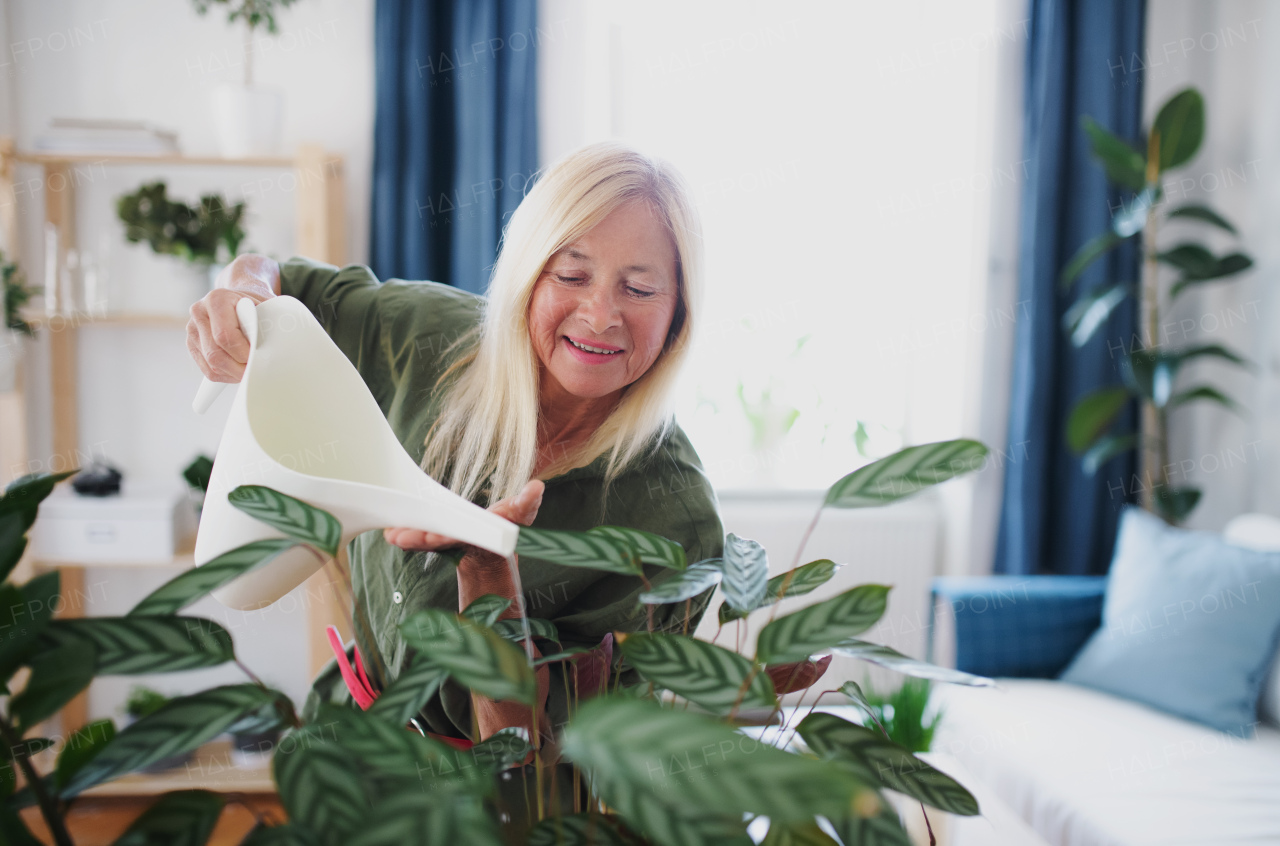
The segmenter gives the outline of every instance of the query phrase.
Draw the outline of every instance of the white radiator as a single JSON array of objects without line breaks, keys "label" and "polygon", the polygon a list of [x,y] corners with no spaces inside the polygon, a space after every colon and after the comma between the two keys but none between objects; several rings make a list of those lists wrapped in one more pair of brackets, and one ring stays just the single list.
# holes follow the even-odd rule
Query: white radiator
[{"label": "white radiator", "polygon": [[[843,565],[830,582],[810,594],[780,602],[779,615],[865,583],[892,585],[886,614],[877,626],[860,637],[888,645],[913,657],[924,658],[929,618],[930,583],[940,566],[942,521],[938,504],[926,495],[885,508],[824,511],[801,556],[800,564],[826,557]],[[725,531],[756,540],[768,550],[771,576],[787,571],[795,558],[796,548],[819,503],[819,497],[778,494],[746,494],[722,493],[719,505]],[[862,684],[868,676],[879,689],[898,685],[902,677],[856,660],[836,655],[826,675],[809,692],[810,703],[819,691],[837,688],[848,679]],[[716,643],[731,648],[740,646],[745,655],[752,652],[757,631],[769,620],[771,608],[758,611],[743,626],[743,636],[734,643],[738,623],[726,624]],[[708,641],[717,635],[716,612],[724,597],[718,592],[696,633]],[[793,693],[786,701],[793,702],[799,697]]]}]

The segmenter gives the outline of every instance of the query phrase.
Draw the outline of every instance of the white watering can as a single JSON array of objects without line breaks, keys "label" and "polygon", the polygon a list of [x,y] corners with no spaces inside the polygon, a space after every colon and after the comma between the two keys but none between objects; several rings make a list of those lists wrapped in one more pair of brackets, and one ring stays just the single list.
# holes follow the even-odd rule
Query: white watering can
[{"label": "white watering can", "polygon": [[[241,484],[264,485],[330,512],[342,523],[341,547],[364,531],[386,527],[405,527],[443,534],[507,557],[515,550],[518,526],[454,494],[425,474],[403,448],[360,375],[303,303],[290,296],[277,296],[256,305],[247,297],[236,302],[237,317],[251,347],[248,361],[219,446],[205,499],[194,552],[197,567],[232,549],[254,541],[282,537],[279,532],[233,507],[226,495]],[[319,570],[323,563],[306,548],[296,547],[212,593],[225,606],[245,611],[271,604]],[[193,403],[194,411],[204,414],[226,384],[204,380]]]}]

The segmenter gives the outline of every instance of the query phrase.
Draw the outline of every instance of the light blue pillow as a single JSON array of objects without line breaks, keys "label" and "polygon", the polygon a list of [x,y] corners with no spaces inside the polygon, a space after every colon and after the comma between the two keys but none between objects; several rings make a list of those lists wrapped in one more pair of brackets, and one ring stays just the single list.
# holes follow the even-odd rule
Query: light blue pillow
[{"label": "light blue pillow", "polygon": [[1147,512],[1131,506],[1123,512],[1104,602],[1102,624],[1059,677],[1063,681],[1107,691],[1242,737],[1253,736],[1261,687],[1280,634],[1280,553],[1251,550],[1226,544],[1218,534],[1173,528]]}]

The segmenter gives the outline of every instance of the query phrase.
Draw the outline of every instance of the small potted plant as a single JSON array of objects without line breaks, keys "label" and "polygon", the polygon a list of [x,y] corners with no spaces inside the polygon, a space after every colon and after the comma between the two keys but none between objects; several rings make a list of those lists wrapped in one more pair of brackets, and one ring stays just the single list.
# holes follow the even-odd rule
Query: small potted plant
[{"label": "small potted plant", "polygon": [[224,156],[235,158],[276,154],[279,148],[283,94],[277,89],[255,85],[253,77],[255,45],[254,40],[255,31],[261,28],[273,35],[279,31],[274,14],[276,9],[290,6],[295,0],[193,0],[198,14],[203,15],[216,5],[226,7],[228,24],[243,23],[244,83],[224,82],[213,91],[213,108],[220,149]]},{"label": "small potted plant", "polygon": [[213,467],[213,460],[201,453],[182,471],[183,478],[187,482],[192,503],[198,519],[202,512],[203,501],[207,490]]},{"label": "small potted plant", "polygon": [[35,328],[22,318],[21,309],[39,289],[27,286],[24,274],[16,263],[7,260],[4,253],[0,250],[0,284],[3,290],[4,326],[0,350],[0,393],[12,391],[16,384],[17,371],[21,360],[21,337],[35,337]]},{"label": "small potted plant", "polygon": [[126,240],[132,243],[147,242],[156,254],[175,256],[196,270],[202,281],[202,290],[211,289],[220,267],[236,255],[246,235],[243,224],[246,208],[244,201],[231,205],[219,194],[204,194],[194,206],[169,197],[165,181],[142,184],[136,191],[120,196],[116,204],[118,218],[124,224]]}]

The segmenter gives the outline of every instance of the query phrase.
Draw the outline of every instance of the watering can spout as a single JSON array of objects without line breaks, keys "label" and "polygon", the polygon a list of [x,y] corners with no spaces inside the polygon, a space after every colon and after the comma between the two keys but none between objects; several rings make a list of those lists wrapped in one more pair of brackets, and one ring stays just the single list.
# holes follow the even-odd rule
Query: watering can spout
[{"label": "watering can spout", "polygon": [[[505,556],[514,552],[519,527],[453,493],[424,473],[399,441],[358,372],[301,301],[279,295],[256,305],[247,297],[236,303],[237,315],[250,343],[250,355],[221,439],[203,507],[194,555],[197,567],[249,542],[282,537],[282,533],[234,508],[226,496],[239,485],[264,485],[329,512],[342,524],[341,547],[364,531],[389,527],[405,527],[442,534]],[[246,610],[271,604],[322,567],[324,563],[307,548],[292,548],[213,593],[227,606]],[[223,386],[205,380],[192,407],[203,414]]]}]

